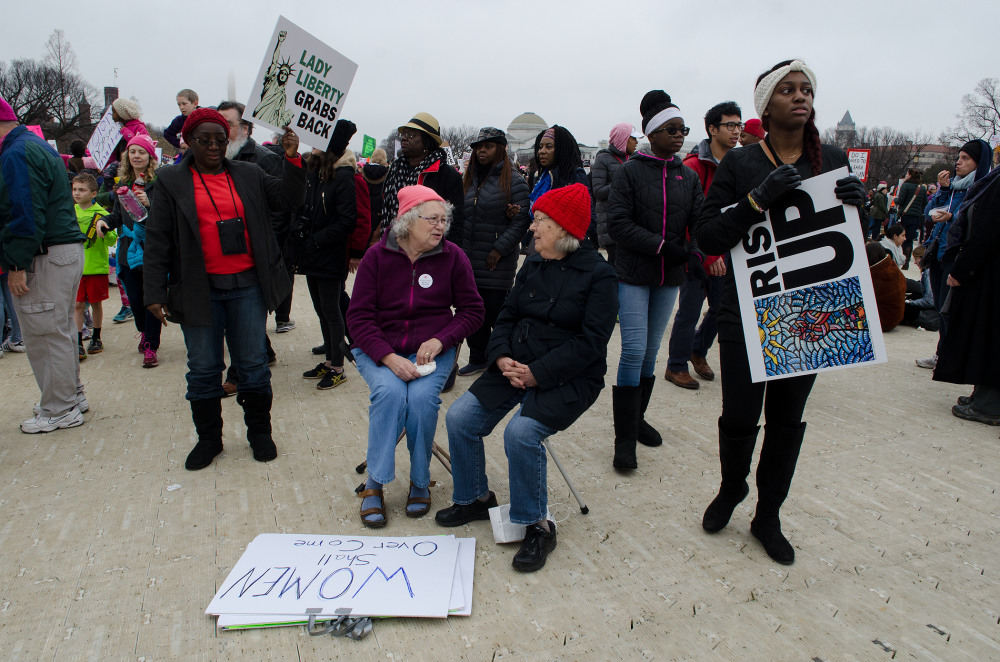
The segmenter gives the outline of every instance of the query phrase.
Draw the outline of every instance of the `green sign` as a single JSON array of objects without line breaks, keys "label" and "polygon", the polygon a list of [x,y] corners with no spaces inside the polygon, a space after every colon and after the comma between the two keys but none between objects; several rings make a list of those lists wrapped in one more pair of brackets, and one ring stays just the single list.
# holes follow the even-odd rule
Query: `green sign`
[{"label": "green sign", "polygon": [[363,141],[362,158],[369,158],[373,153],[376,147],[376,140],[372,136],[364,135]]}]

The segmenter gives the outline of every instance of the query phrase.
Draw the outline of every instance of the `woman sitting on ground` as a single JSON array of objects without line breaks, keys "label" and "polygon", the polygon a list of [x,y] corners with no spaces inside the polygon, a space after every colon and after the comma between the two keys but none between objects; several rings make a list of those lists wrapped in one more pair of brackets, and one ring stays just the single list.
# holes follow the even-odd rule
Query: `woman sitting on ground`
[{"label": "woman sitting on ground", "polygon": [[420,517],[430,511],[430,460],[442,389],[455,361],[456,346],[483,323],[484,305],[477,291],[470,261],[458,246],[444,239],[451,221],[452,207],[430,188],[418,185],[401,188],[398,194],[398,215],[381,240],[367,251],[357,271],[347,322],[356,367],[370,388],[369,429],[367,458],[368,478],[360,495],[363,499],[360,515],[364,526],[378,528],[386,525],[383,486],[395,480],[395,446],[405,428],[410,456],[410,484],[405,513],[411,517]]},{"label": "woman sitting on ground", "polygon": [[485,469],[484,439],[514,406],[522,405],[504,430],[504,444],[509,466],[511,522],[528,526],[520,551],[513,557],[513,568],[526,572],[539,570],[556,543],[555,524],[547,519],[546,451],[542,443],[557,431],[566,429],[594,403],[605,383],[607,344],[614,328],[618,309],[617,284],[614,271],[589,242],[582,242],[590,222],[590,197],[585,186],[574,184],[547,192],[535,202],[532,230],[537,252],[525,260],[499,316],[488,346],[489,369],[448,409],[447,422],[454,486],[452,506],[436,513],[437,523],[449,527],[489,518],[488,509],[498,502],[489,489]]},{"label": "woman sitting on ground", "polygon": [[902,224],[897,223],[886,230],[885,235],[879,242],[882,247],[891,255],[894,262],[901,269],[905,268],[904,265],[906,258],[901,247],[905,240],[905,230]]}]

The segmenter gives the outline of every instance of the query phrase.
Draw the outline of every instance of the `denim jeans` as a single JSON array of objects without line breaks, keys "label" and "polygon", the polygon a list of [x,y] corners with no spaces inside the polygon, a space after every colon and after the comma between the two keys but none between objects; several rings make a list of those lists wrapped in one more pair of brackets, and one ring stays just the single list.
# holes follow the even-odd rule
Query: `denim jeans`
[{"label": "denim jeans", "polygon": [[[0,278],[0,293],[3,299],[3,310],[0,314],[0,319],[5,319],[10,322],[11,328],[11,332],[9,337],[12,343],[22,342],[23,340],[21,329],[8,284],[8,274],[6,271]],[[0,325],[0,334],[3,331],[1,323]]]},{"label": "denim jeans", "polygon": [[[405,428],[410,459],[410,479],[418,488],[429,488],[431,450],[441,403],[440,394],[454,363],[456,348],[446,349],[435,358],[436,370],[432,374],[407,382],[401,379],[386,366],[378,364],[357,347],[352,350],[356,367],[370,389],[369,426],[367,457],[367,471],[371,479],[384,485],[395,479],[395,448],[400,434]],[[412,354],[406,358],[415,361],[416,355]]]},{"label": "denim jeans", "polygon": [[188,356],[188,372],[186,376],[188,387],[187,400],[198,400],[223,397],[222,374],[225,368],[223,338],[228,346],[231,359],[240,376],[240,390],[244,392],[271,393],[271,376],[266,357],[266,332],[267,310],[260,286],[253,286],[228,290],[210,289],[213,323],[210,327],[181,324]]},{"label": "denim jeans", "polygon": [[636,286],[619,282],[619,322],[622,348],[617,377],[617,386],[638,386],[640,377],[650,377],[654,375],[656,357],[679,290],[679,286]]},{"label": "denim jeans", "polygon": [[699,278],[689,277],[680,288],[678,308],[669,342],[669,355],[667,369],[673,372],[688,372],[688,360],[692,355],[704,358],[711,347],[717,335],[717,314],[724,280],[723,276],[710,276],[708,286],[708,309],[699,327],[698,321],[706,293]]},{"label": "denim jeans", "polygon": [[[509,399],[493,410],[486,409],[472,392],[466,392],[450,407],[446,417],[452,468],[454,504],[469,505],[489,491],[485,467],[484,439],[511,409],[522,402],[526,392],[515,393]],[[504,445],[508,461],[511,502],[510,518],[513,523],[527,525],[536,523],[545,518],[547,510],[547,455],[542,442],[556,431],[533,419],[522,416],[520,408],[514,415],[504,430]]]}]

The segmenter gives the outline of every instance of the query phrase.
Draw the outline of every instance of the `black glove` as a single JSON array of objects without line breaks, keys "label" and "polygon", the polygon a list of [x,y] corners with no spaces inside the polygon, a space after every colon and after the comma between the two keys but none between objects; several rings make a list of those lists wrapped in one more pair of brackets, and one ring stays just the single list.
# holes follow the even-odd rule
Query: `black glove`
[{"label": "black glove", "polygon": [[695,253],[689,253],[687,259],[687,268],[689,275],[699,280],[703,286],[707,286],[709,282],[709,277],[702,261],[701,256]]},{"label": "black glove", "polygon": [[851,205],[860,208],[864,204],[866,197],[865,187],[858,177],[853,175],[836,181],[835,196],[845,204]]},{"label": "black glove", "polygon": [[764,181],[750,193],[761,208],[767,209],[784,194],[798,186],[802,179],[796,167],[790,164],[784,164],[768,174]]},{"label": "black glove", "polygon": [[672,243],[668,240],[665,240],[660,248],[658,252],[665,260],[667,266],[676,266],[687,262],[687,254],[684,249]]}]

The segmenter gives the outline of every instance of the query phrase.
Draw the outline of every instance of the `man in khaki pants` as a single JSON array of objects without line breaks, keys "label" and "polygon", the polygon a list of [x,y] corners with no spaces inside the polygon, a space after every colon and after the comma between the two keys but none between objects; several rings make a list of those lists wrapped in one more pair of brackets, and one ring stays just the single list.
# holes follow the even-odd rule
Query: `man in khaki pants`
[{"label": "man in khaki pants", "polygon": [[22,433],[39,433],[81,425],[88,406],[80,377],[73,309],[84,263],[83,235],[76,220],[68,177],[60,157],[46,142],[19,124],[9,104],[0,97],[0,265],[9,272],[8,283],[17,309],[29,361],[41,393],[34,417],[21,423]]}]

